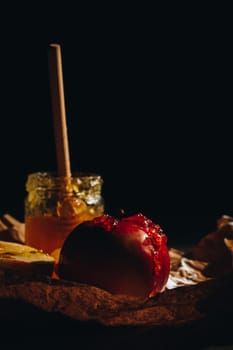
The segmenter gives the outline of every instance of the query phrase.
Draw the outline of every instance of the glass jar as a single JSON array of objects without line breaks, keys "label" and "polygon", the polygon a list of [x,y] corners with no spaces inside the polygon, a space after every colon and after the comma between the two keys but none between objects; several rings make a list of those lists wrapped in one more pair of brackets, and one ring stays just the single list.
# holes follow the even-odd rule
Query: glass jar
[{"label": "glass jar", "polygon": [[104,213],[104,202],[101,194],[103,181],[100,175],[79,173],[75,174],[70,178],[56,176],[56,173],[43,172],[29,173],[26,183],[26,191],[28,192],[25,201],[25,243],[38,249],[40,249],[46,253],[51,254],[56,250],[61,248],[66,238],[73,229],[83,221],[90,220]]}]

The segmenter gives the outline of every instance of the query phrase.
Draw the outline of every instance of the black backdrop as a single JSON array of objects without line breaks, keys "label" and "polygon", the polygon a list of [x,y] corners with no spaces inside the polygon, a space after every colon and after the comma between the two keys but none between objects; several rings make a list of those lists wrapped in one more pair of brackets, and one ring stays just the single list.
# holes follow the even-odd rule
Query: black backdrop
[{"label": "black backdrop", "polygon": [[58,18],[46,9],[19,14],[15,8],[13,12],[6,12],[6,23],[2,24],[1,57],[1,119],[0,130],[1,170],[0,213],[9,212],[23,221],[23,203],[25,195],[25,183],[28,172],[56,169],[47,60],[48,45],[53,42],[60,43],[62,48],[64,83],[72,170],[89,171],[101,174],[104,180],[103,194],[107,213],[117,213],[121,207],[128,213],[141,212],[158,222],[165,229],[171,243],[176,242],[196,241],[203,235],[213,230],[218,217],[223,214],[233,215],[232,184],[232,133],[230,124],[232,116],[232,78],[230,74],[230,28],[226,11],[222,13],[205,11],[193,16],[187,11],[186,16],[174,17],[172,8],[163,12],[147,9],[144,13],[128,11],[101,13],[101,9],[90,9],[84,12],[79,9],[68,17],[64,17],[62,7]]}]

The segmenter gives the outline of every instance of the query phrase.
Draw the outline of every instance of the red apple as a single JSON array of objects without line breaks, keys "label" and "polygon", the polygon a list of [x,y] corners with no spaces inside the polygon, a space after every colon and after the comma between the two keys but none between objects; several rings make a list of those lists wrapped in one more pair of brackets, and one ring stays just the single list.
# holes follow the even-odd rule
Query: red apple
[{"label": "red apple", "polygon": [[103,215],[90,221],[87,221],[77,226],[69,235],[63,245],[59,259],[57,272],[59,277],[63,279],[75,281],[96,286],[115,294],[124,294],[142,297],[152,297],[157,293],[163,290],[167,282],[170,270],[170,262],[167,245],[167,238],[160,226],[152,222],[151,220],[139,213],[133,216],[116,219],[109,215]]}]

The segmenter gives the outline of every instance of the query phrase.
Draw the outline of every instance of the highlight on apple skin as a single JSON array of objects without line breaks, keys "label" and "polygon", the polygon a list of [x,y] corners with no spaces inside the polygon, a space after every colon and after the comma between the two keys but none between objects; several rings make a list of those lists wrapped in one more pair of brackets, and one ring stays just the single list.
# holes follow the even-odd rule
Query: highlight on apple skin
[{"label": "highlight on apple skin", "polygon": [[160,226],[140,213],[131,216],[118,219],[106,214],[100,216],[90,221],[84,222],[76,227],[70,234],[65,241],[61,251],[57,267],[57,273],[59,278],[78,282],[95,286],[105,290],[113,294],[123,294],[146,298],[151,297],[164,290],[169,276],[170,268],[170,261],[167,244],[167,237]]}]

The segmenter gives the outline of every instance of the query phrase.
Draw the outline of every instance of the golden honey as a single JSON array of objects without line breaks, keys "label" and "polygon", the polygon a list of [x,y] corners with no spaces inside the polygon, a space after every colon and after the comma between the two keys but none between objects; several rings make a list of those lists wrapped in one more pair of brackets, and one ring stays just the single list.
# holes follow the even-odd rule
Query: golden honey
[{"label": "golden honey", "polygon": [[69,178],[56,176],[56,174],[47,172],[36,172],[28,175],[26,183],[27,196],[25,200],[25,243],[38,249],[40,249],[44,252],[50,254],[55,250],[61,248],[66,238],[69,234],[76,226],[85,221],[90,220],[104,213],[104,203],[102,195],[102,187],[103,181],[100,175],[92,174],[79,173]]}]

